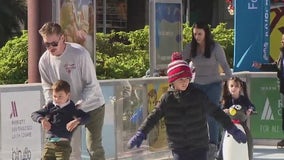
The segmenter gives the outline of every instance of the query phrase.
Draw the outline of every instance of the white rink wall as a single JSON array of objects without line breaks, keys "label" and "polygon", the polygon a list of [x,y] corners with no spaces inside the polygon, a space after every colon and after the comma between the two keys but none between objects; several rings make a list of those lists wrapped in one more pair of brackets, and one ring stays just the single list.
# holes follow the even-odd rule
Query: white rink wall
[{"label": "white rink wall", "polygon": [[[170,159],[171,153],[167,148],[166,137],[164,137],[164,130],[159,128],[151,133],[151,136],[142,145],[141,149],[128,150],[126,146],[127,141],[133,135],[140,124],[149,112],[154,93],[159,97],[166,89],[168,85],[166,77],[155,77],[151,78],[124,79],[110,80],[101,80],[100,82],[106,102],[105,119],[103,131],[103,144],[107,159],[123,159],[127,160],[142,159]],[[40,124],[32,121],[30,116],[32,112],[43,106],[44,102],[41,85],[39,82],[34,84],[0,85],[0,105],[1,109],[0,116],[0,121],[1,125],[0,130],[0,160],[5,160],[9,159],[14,160],[40,160],[41,150],[44,139]],[[250,124],[252,128],[252,133],[255,138],[254,143],[260,145],[269,145],[281,138],[283,132],[278,129],[280,124],[279,119],[279,115],[273,115],[274,119],[265,117],[264,120],[262,115],[267,107],[260,101],[263,95],[259,93],[254,93],[255,89],[251,90],[251,83],[259,83],[259,85],[264,85],[260,89],[274,89],[274,95],[278,93],[278,88],[264,86],[273,82],[270,79],[277,82],[276,73],[268,72],[240,72],[233,74],[242,78],[247,83],[249,95],[259,95],[260,97],[256,97],[254,103],[258,104],[257,109],[258,114],[252,118]],[[85,144],[85,138],[83,135],[82,140],[82,158],[85,160],[89,159]],[[274,108],[277,106],[271,105],[271,113],[276,114]],[[83,127],[82,132],[86,132]],[[271,124],[278,124],[274,126]]]}]

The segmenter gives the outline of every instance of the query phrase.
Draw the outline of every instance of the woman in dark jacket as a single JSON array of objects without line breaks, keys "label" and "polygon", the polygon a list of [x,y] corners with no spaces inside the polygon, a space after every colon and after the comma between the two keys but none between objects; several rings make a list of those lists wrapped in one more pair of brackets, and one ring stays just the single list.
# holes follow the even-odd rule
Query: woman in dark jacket
[{"label": "woman in dark jacket", "polygon": [[[282,104],[284,103],[284,67],[283,63],[284,45],[284,34],[282,34],[281,45],[279,57],[277,61],[270,63],[265,63],[253,62],[253,64],[252,66],[256,68],[261,70],[262,71],[275,71],[277,72],[277,76],[279,80],[280,84],[280,92]],[[284,109],[282,105],[282,129],[284,133]],[[283,147],[284,145],[284,139],[277,143],[277,146],[279,146]]]}]

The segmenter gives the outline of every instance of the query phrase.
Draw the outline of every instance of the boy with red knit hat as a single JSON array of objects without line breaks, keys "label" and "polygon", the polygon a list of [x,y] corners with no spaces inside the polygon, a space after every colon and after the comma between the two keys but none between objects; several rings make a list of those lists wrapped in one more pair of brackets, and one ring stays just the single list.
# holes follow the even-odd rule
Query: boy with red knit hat
[{"label": "boy with red knit hat", "polygon": [[128,145],[130,149],[134,147],[139,147],[146,138],[147,135],[156,123],[158,123],[161,118],[165,118],[165,122],[169,148],[171,149],[174,160],[207,160],[207,153],[209,140],[208,137],[208,132],[206,116],[208,113],[223,125],[223,127],[231,134],[238,143],[246,143],[246,135],[233,124],[230,119],[222,110],[209,100],[205,93],[203,93],[200,89],[196,88],[194,84],[190,82],[192,75],[191,71],[187,63],[182,58],[181,54],[178,52],[174,52],[171,57],[172,62],[168,64],[168,68],[167,72],[168,76],[169,88],[167,92],[163,96],[155,108],[144,121],[139,128],[136,134],[129,140]]}]

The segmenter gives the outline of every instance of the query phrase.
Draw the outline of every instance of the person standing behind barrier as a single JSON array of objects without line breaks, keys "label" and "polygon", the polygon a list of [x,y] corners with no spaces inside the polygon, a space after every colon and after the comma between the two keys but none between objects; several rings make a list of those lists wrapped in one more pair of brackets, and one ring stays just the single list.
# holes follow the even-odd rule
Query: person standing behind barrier
[{"label": "person standing behind barrier", "polygon": [[[222,87],[222,81],[226,81],[232,76],[232,72],[227,61],[224,50],[221,45],[214,41],[208,24],[202,22],[198,22],[193,24],[192,35],[192,41],[184,48],[182,58],[188,62],[192,62],[192,64],[195,69],[195,75],[193,81],[208,95],[209,99],[213,102],[220,108],[220,103]],[[210,141],[208,156],[209,156],[209,160],[214,160],[216,155],[220,139],[220,128],[218,124],[212,117],[208,116],[208,120]],[[220,66],[224,72],[224,76],[220,76]]]},{"label": "person standing behind barrier", "polygon": [[144,139],[146,139],[147,135],[159,121],[160,119],[164,118],[169,148],[172,150],[173,160],[207,160],[208,140],[209,140],[206,116],[207,113],[217,119],[228,132],[232,134],[235,140],[240,143],[246,143],[246,135],[234,125],[229,118],[217,105],[210,101],[206,94],[192,83],[190,83],[192,76],[191,70],[186,62],[182,60],[180,55],[176,51],[173,56],[172,61],[168,66],[168,71],[167,69],[169,86],[168,91],[163,95],[153,111],[148,116],[141,125],[135,135],[129,140],[128,145],[130,149],[134,147],[140,147]]},{"label": "person standing behind barrier", "polygon": [[[277,72],[277,76],[279,80],[280,84],[280,93],[282,104],[283,105],[284,103],[284,62],[283,64],[284,58],[283,59],[284,49],[284,34],[282,34],[281,45],[279,57],[277,61],[270,63],[261,63],[254,61],[252,65],[252,67],[256,68],[262,71],[275,71]],[[284,109],[282,105],[282,130],[284,133]],[[279,146],[283,147],[284,145],[284,139],[277,143],[277,146]]]},{"label": "person standing behind barrier", "polygon": [[[87,147],[91,160],[105,160],[105,153],[102,144],[102,129],[104,120],[105,108],[105,102],[100,85],[97,79],[94,65],[89,52],[79,44],[66,42],[64,33],[60,25],[52,22],[47,22],[41,28],[39,32],[43,39],[43,43],[47,50],[44,52],[39,61],[39,69],[43,91],[46,102],[48,102],[52,99],[51,90],[51,85],[55,82],[60,79],[67,81],[71,87],[71,99],[79,105],[79,108],[90,114],[90,121],[85,125],[86,129],[86,141]],[[72,149],[71,160],[81,160],[81,148],[82,144],[81,137],[81,131],[78,127],[74,132],[71,142]]]},{"label": "person standing behind barrier", "polygon": [[73,130],[79,125],[86,124],[89,119],[89,115],[85,112],[80,109],[77,109],[73,101],[70,100],[70,85],[66,81],[60,80],[53,84],[52,88],[53,102],[49,103],[41,109],[36,111],[31,114],[31,117],[33,121],[41,123],[44,130],[46,130],[46,142],[44,148],[42,152],[42,160],[50,160],[54,159],[69,160],[72,149],[70,145],[70,142],[72,135]]},{"label": "person standing behind barrier", "polygon": [[[244,119],[236,121],[236,122],[241,124],[245,131],[247,138],[249,158],[249,160],[253,160],[253,139],[249,128],[247,125],[247,118],[255,111],[255,107],[250,100],[247,93],[247,87],[245,82],[243,81],[238,77],[232,77],[227,81],[225,83],[223,89],[223,94],[222,99],[223,111],[228,114],[229,114],[229,109],[234,105],[239,105],[243,108],[241,108],[241,112],[245,115],[246,115]],[[221,154],[223,153],[221,152],[218,153]],[[223,147],[220,144],[221,148]],[[220,155],[220,159],[222,156]]]}]

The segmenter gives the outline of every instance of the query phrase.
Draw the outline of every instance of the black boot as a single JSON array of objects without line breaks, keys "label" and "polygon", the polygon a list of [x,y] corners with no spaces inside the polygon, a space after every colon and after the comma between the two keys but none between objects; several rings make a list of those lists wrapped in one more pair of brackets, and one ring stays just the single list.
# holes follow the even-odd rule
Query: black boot
[{"label": "black boot", "polygon": [[283,148],[284,146],[284,139],[278,142],[277,143],[277,148]]},{"label": "black boot", "polygon": [[217,145],[210,143],[209,144],[209,149],[207,157],[208,160],[215,160],[217,153],[218,150]]},{"label": "black boot", "polygon": [[219,149],[217,153],[216,160],[223,160],[222,147],[223,146],[219,147]]}]

